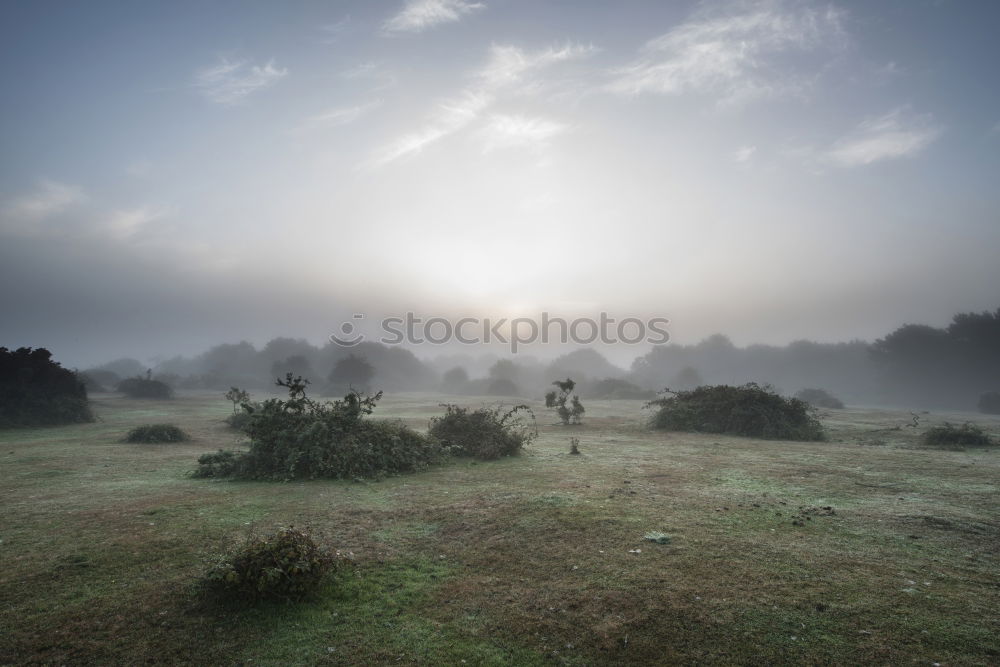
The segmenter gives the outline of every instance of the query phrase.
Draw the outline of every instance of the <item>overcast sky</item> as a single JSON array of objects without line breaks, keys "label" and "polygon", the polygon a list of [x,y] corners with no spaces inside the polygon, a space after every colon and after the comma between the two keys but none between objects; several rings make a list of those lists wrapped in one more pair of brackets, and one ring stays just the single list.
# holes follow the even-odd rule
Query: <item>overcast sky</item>
[{"label": "overcast sky", "polygon": [[944,325],[953,312],[1000,307],[1000,39],[1000,3],[985,1],[546,2],[539,0],[418,0],[382,2],[62,2],[9,0],[0,5],[0,346],[47,346],[72,366],[114,358],[197,352],[214,343],[289,335],[321,342],[351,313],[500,317],[553,314],[668,317],[674,341],[691,342],[721,330],[738,343],[875,338],[908,321]]}]

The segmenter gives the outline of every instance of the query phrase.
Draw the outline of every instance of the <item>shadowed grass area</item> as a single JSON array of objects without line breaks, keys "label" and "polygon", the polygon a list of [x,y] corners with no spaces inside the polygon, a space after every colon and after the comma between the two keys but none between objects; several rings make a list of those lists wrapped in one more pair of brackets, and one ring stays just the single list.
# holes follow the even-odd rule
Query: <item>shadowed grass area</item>
[{"label": "shadowed grass area", "polygon": [[[198,454],[236,445],[240,436],[222,422],[232,409],[221,397],[181,396],[169,402],[96,401],[97,423],[0,432],[0,559],[0,663],[80,664],[195,663],[466,664],[865,663],[995,664],[1000,658],[1000,591],[999,452],[994,448],[960,451],[919,449],[919,434],[936,423],[974,421],[995,437],[1000,419],[983,415],[923,414],[916,429],[909,413],[851,408],[820,416],[831,440],[820,444],[646,431],[640,401],[594,401],[585,424],[572,430],[584,454],[570,457],[566,429],[542,423],[540,436],[522,455],[493,462],[460,461],[379,482],[223,482],[190,478]],[[328,578],[320,595],[302,604],[235,608],[211,607],[195,597],[194,584],[209,559],[253,527],[265,531],[288,525],[310,527],[316,538],[354,557],[355,566]],[[152,413],[185,429],[193,440],[157,448],[120,443],[122,430],[152,420]],[[442,397],[412,394],[386,398],[384,412],[423,429]],[[652,530],[671,535],[664,545],[643,539]]]}]

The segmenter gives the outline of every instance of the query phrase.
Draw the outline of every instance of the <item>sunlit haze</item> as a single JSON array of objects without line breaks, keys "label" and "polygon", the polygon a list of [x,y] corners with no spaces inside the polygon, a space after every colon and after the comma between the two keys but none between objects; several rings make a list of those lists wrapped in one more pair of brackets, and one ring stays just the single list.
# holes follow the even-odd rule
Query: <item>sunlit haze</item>
[{"label": "sunlit haze", "polygon": [[[690,344],[719,331],[739,344],[874,339],[909,321],[944,326],[953,313],[997,308],[1000,282],[1000,88],[997,84],[999,5],[992,2],[532,2],[513,0],[411,0],[407,2],[5,2],[0,10],[0,156],[0,344],[46,346],[72,367],[118,358],[197,353],[219,342],[294,336],[321,343],[356,312],[370,323],[407,312],[446,317],[628,316],[669,318],[672,339]],[[647,347],[616,357],[626,363]]]}]

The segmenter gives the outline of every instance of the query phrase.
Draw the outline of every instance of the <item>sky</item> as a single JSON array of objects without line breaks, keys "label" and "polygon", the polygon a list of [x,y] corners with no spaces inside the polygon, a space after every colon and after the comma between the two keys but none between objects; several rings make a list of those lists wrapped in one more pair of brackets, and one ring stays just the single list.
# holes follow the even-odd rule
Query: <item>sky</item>
[{"label": "sky", "polygon": [[368,325],[408,312],[448,318],[540,316],[669,318],[672,340],[692,343],[720,331],[739,344],[875,339],[908,322],[945,325],[952,314],[1000,307],[1000,87],[998,83],[1000,4],[984,0],[608,2],[521,0],[396,0],[381,2],[69,2],[8,0],[0,12],[0,346],[46,346],[69,365],[197,353],[218,342],[293,336],[321,342],[357,313]]}]

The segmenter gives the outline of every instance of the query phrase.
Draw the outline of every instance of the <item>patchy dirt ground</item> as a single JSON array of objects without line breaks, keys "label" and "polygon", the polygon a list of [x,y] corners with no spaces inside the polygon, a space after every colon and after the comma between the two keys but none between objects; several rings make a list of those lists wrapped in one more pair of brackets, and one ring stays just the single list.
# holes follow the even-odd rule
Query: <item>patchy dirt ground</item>
[{"label": "patchy dirt ground", "polygon": [[[99,398],[97,424],[0,432],[0,627],[0,663],[417,664],[834,663],[997,664],[1000,660],[1000,476],[998,449],[958,451],[921,450],[917,436],[932,424],[973,420],[998,436],[1000,419],[982,416],[852,408],[821,412],[831,442],[797,443],[647,431],[640,401],[591,401],[582,427],[564,427],[537,404],[541,436],[524,456],[491,463],[458,462],[377,482],[241,483],[195,480],[188,476],[198,454],[234,445],[238,437],[221,422],[231,408],[222,397],[202,395],[157,402]],[[208,558],[254,527],[260,531],[287,524],[307,526],[330,545],[353,554],[355,566],[333,578],[317,599],[301,604],[225,610],[200,605],[192,587]],[[377,414],[423,428],[448,396],[409,394],[386,398]],[[154,421],[175,423],[193,436],[191,443],[130,446],[119,441],[130,426]],[[643,538],[653,530],[669,537],[661,544]],[[570,437],[579,438],[580,457],[569,455]],[[490,400],[462,399],[471,406]]]}]

